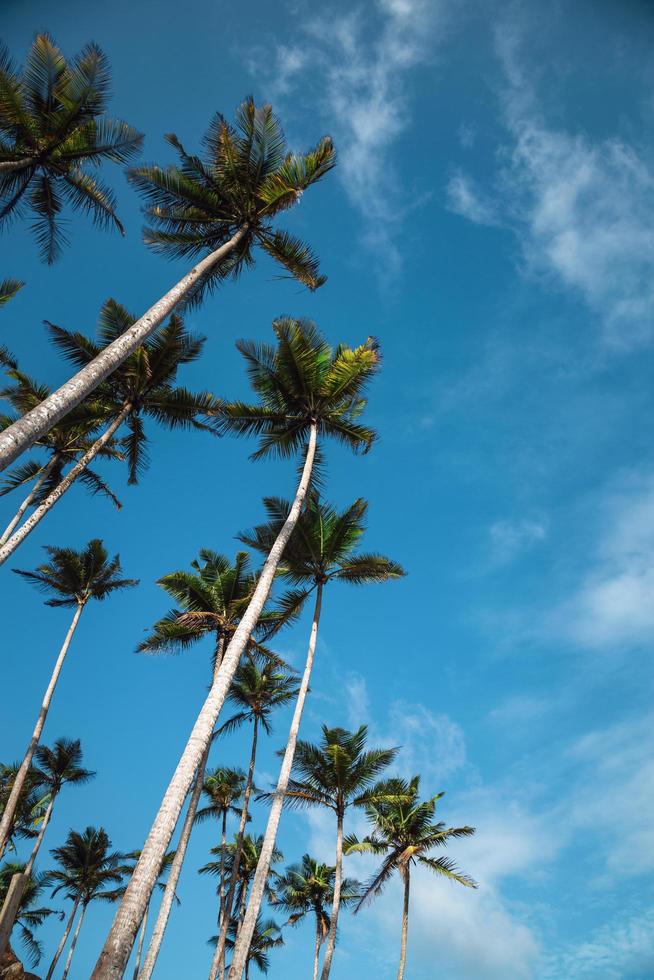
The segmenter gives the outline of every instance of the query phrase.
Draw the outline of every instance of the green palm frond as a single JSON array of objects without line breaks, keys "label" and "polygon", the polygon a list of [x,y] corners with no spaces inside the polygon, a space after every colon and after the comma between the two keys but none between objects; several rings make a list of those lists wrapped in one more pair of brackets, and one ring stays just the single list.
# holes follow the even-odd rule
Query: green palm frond
[{"label": "green palm frond", "polygon": [[5,304],[17,294],[24,285],[24,282],[16,279],[6,278],[0,282],[0,306]]}]

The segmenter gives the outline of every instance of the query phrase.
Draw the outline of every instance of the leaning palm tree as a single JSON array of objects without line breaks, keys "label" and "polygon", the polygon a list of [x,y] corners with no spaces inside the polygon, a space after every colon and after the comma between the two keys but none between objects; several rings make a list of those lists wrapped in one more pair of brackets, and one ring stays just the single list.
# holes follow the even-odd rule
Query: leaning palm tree
[{"label": "leaning palm tree", "polygon": [[346,811],[351,807],[361,808],[380,799],[387,789],[386,784],[376,782],[381,774],[395,759],[398,749],[366,749],[367,726],[362,726],[355,732],[323,725],[321,742],[317,745],[304,741],[298,741],[295,752],[292,775],[285,793],[285,805],[312,808],[326,808],[334,813],[337,825],[336,854],[331,921],[320,980],[325,980],[329,977],[336,939],[339,908],[341,903],[344,823]]},{"label": "leaning palm tree", "polygon": [[[180,366],[194,362],[201,354],[206,339],[191,334],[186,330],[180,317],[172,316],[168,324],[129,357],[96,394],[108,403],[111,422],[101,435],[97,437],[65,476],[51,491],[23,524],[0,549],[0,565],[8,558],[78,478],[87,471],[88,466],[110,441],[124,423],[129,433],[121,442],[127,458],[130,484],[135,484],[147,461],[147,442],[143,420],[155,421],[171,429],[190,428],[215,434],[215,427],[205,419],[219,409],[219,403],[210,392],[192,392],[175,384]],[[80,334],[49,324],[55,344],[69,360],[77,364],[88,363],[102,347]],[[120,304],[110,299],[103,305],[99,320],[99,332],[101,344],[123,334],[135,320]]]},{"label": "leaning palm tree", "polygon": [[408,781],[400,779],[388,780],[377,800],[366,805],[366,815],[373,828],[372,833],[360,841],[354,836],[349,836],[344,843],[345,854],[368,853],[385,856],[381,866],[368,883],[358,904],[356,911],[381,892],[392,876],[397,872],[402,880],[404,892],[400,959],[397,980],[403,980],[406,958],[408,927],[411,868],[415,865],[427,868],[436,874],[467,887],[476,888],[476,883],[468,875],[458,871],[453,861],[447,857],[431,858],[430,852],[445,845],[452,839],[472,836],[476,830],[468,826],[449,828],[442,822],[433,823],[437,803],[443,793],[421,802],[419,796],[419,775]]},{"label": "leaning palm tree", "polygon": [[[140,967],[141,960],[149,914],[149,904],[144,914],[140,929],[136,953],[132,980],[137,980],[141,976]],[[163,892],[165,888],[165,881],[169,872],[175,856],[175,851],[169,851],[165,856],[160,871],[157,883],[157,887]],[[124,855],[128,862],[133,862],[125,865],[126,873],[131,873],[140,855],[140,849]],[[178,904],[182,904],[175,893],[175,900]],[[124,893],[124,887],[121,886],[121,890],[120,894]]]},{"label": "leaning palm tree", "polygon": [[276,216],[298,204],[304,191],[334,167],[335,157],[331,139],[325,137],[310,153],[290,154],[280,125],[269,105],[258,107],[248,98],[237,110],[235,127],[217,113],[204,139],[205,159],[188,153],[174,134],[166,138],[181,158],[179,165],[162,168],[154,165],[132,169],[129,180],[146,197],[146,214],[155,227],[145,229],[145,242],[156,251],[173,258],[193,258],[194,266],[127,331],[34,411],[0,436],[0,470],[14,460],[40,435],[90,393],[135,350],[182,302],[197,301],[228,277],[237,277],[243,268],[253,264],[255,246],[259,246],[297,280],[314,290],[325,282],[318,270],[318,263],[309,246],[287,232],[273,228]]},{"label": "leaning palm tree", "polygon": [[88,905],[97,900],[115,902],[122,892],[121,881],[128,870],[123,863],[125,855],[111,851],[111,842],[105,830],[89,826],[81,833],[71,830],[62,846],[50,851],[60,867],[48,873],[45,879],[50,886],[54,885],[53,896],[62,891],[74,905],[45,980],[50,980],[69,936],[78,908],[80,912],[61,980],[66,980],[85,914]]},{"label": "leaning palm tree", "polygon": [[287,668],[269,662],[260,667],[254,660],[248,660],[238,668],[227,697],[227,702],[240,709],[222,725],[217,734],[232,731],[248,722],[252,722],[252,741],[247,780],[243,794],[242,810],[233,859],[234,870],[229,879],[229,887],[225,900],[220,931],[208,979],[214,980],[219,970],[224,976],[224,956],[228,927],[231,917],[233,904],[239,880],[240,860],[253,785],[260,725],[267,734],[271,734],[270,716],[275,709],[290,702],[298,693],[297,676]]},{"label": "leaning palm tree", "polygon": [[119,555],[109,559],[107,550],[99,539],[92,539],[80,552],[70,548],[45,547],[50,559],[34,571],[14,570],[41,590],[54,596],[46,601],[48,606],[74,608],[73,618],[56,661],[42,701],[38,716],[29,744],[0,821],[0,856],[4,851],[18,802],[29,773],[35,751],[39,743],[53,695],[72,639],[83,611],[91,600],[102,601],[115,592],[136,585],[138,580],[123,578]]},{"label": "leaning palm tree", "polygon": [[[279,926],[271,919],[264,920],[260,916],[256,923],[245,966],[245,980],[250,980],[250,967],[253,962],[261,973],[267,974],[269,969],[269,950],[281,947],[284,943]],[[229,929],[230,934],[227,941],[228,948],[233,948],[235,944],[237,929],[236,923],[232,922]],[[210,944],[214,944],[218,938],[214,936],[209,940]]]},{"label": "leaning palm tree", "polygon": [[[279,567],[280,574],[296,588],[281,603],[294,612],[303,606],[311,594],[316,593],[305,667],[268,819],[260,869],[255,877],[243,928],[239,937],[232,961],[232,976],[239,978],[250,935],[260,909],[267,872],[267,857],[274,845],[291,772],[302,715],[312,672],[325,585],[334,580],[356,585],[397,579],[404,575],[403,567],[382,555],[371,553],[356,554],[364,531],[367,503],[360,498],[341,513],[321,501],[313,493],[299,518],[294,534],[287,546]],[[264,500],[269,519],[267,523],[239,536],[244,542],[266,555],[290,516],[291,504],[276,497]]]},{"label": "leaning palm tree", "polygon": [[68,62],[48,34],[38,34],[34,40],[21,72],[12,64],[6,48],[0,48],[0,225],[30,209],[35,219],[32,226],[42,257],[50,264],[58,257],[66,240],[57,222],[65,200],[72,208],[90,215],[98,226],[124,229],[116,214],[115,197],[111,189],[97,180],[85,167],[97,167],[105,160],[122,164],[128,161],[141,146],[142,136],[124,122],[107,117],[106,112],[110,83],[110,71],[106,57],[97,45],[88,43],[76,57]]},{"label": "leaning palm tree", "polygon": [[284,319],[274,324],[278,347],[240,342],[239,347],[246,359],[252,385],[259,396],[259,404],[234,403],[224,407],[221,420],[226,431],[258,435],[259,445],[255,458],[275,454],[286,457],[304,450],[302,470],[291,510],[264,563],[253,596],[225,652],[224,660],[200,711],[146,841],[140,863],[133,876],[94,971],[93,980],[120,980],[149,896],[154,886],[154,872],[169,844],[189,788],[208,745],[235,672],[269,596],[279,563],[300,514],[311,481],[318,437],[334,437],[356,452],[367,452],[375,438],[375,432],[358,421],[367,403],[363,393],[379,366],[379,348],[373,339],[354,349],[339,345],[334,351],[311,322]]},{"label": "leaning palm tree", "polygon": [[17,294],[24,285],[22,281],[10,278],[0,281],[0,307],[5,304]]},{"label": "leaning palm tree", "polygon": [[[297,925],[304,920],[307,915],[313,915],[315,919],[315,936],[312,980],[318,979],[320,949],[329,932],[331,921],[330,911],[333,907],[335,892],[335,868],[319,862],[306,853],[299,864],[289,866],[284,875],[277,877],[272,905],[289,915],[288,924]],[[341,884],[339,899],[339,907],[349,907],[360,898],[360,884],[352,879],[345,879]]]},{"label": "leaning palm tree", "polygon": [[[21,941],[32,966],[36,966],[40,962],[42,955],[42,949],[41,944],[34,935],[34,930],[43,924],[48,917],[57,914],[56,910],[47,907],[43,907],[37,904],[44,889],[47,876],[43,874],[38,874],[32,871],[23,889],[16,915],[12,924],[14,928],[18,927]],[[18,875],[23,875],[25,871],[25,866],[19,863],[7,863],[0,868],[0,906],[4,905],[12,880]],[[4,949],[0,948],[0,962],[3,957]]]}]

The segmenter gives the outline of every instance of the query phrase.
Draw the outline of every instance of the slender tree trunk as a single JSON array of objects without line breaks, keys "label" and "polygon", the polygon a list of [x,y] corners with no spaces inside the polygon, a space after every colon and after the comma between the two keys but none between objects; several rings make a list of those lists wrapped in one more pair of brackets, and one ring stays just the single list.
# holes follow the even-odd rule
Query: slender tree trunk
[{"label": "slender tree trunk", "polygon": [[[205,772],[211,745],[209,741],[200,763],[178,843],[166,882],[163,896],[139,980],[150,980],[159,954],[175,896],[202,791]],[[216,647],[216,656],[213,675],[215,681],[222,663],[224,648],[224,637],[220,635]]]},{"label": "slender tree trunk", "polygon": [[25,169],[32,165],[32,158],[26,158],[25,160],[9,161],[4,161],[0,162],[0,173],[7,173]]},{"label": "slender tree trunk", "polygon": [[148,902],[143,918],[140,931],[133,975],[133,980],[138,980],[141,958],[147,926],[149,908],[150,906]]},{"label": "slender tree trunk", "polygon": [[34,753],[40,739],[55,688],[74,633],[83,609],[83,603],[78,605],[56,662],[42,702],[37,721],[26,753],[17,774],[8,800],[0,822],[0,857],[3,855],[13,822],[20,796],[25,786]]},{"label": "slender tree trunk", "polygon": [[40,830],[31,853],[28,863],[25,867],[24,872],[28,876],[32,874],[34,864],[40,848],[48,825],[50,820],[56,796],[53,790],[51,798],[43,818]]},{"label": "slender tree trunk", "polygon": [[52,470],[59,454],[55,453],[47,464],[43,468],[37,480],[19,507],[16,513],[0,537],[0,547],[2,547],[9,538],[12,532],[18,523]]},{"label": "slender tree trunk", "polygon": [[320,918],[316,915],[316,934],[314,951],[313,970],[313,980],[317,980],[319,969],[319,958],[322,934]]},{"label": "slender tree trunk", "polygon": [[227,838],[227,812],[225,809],[222,814],[221,841],[220,876],[219,899],[219,904],[218,927],[220,931],[222,927],[225,907],[225,862]]},{"label": "slender tree trunk", "polygon": [[79,894],[75,900],[71,914],[68,920],[63,934],[47,973],[45,980],[51,980],[58,961],[68,939],[81,898]]},{"label": "slender tree trunk", "polygon": [[270,811],[264,839],[253,882],[243,927],[235,945],[228,980],[240,980],[245,964],[263,898],[268,876],[286,791],[290,777],[300,725],[313,665],[321,610],[323,584],[319,583],[317,587],[313,619],[304,673],[302,679],[276,788]]},{"label": "slender tree trunk", "polygon": [[196,284],[228,255],[237,248],[247,233],[249,225],[243,224],[227,242],[200,261],[138,320],[60,388],[6,429],[0,435],[0,471],[11,463],[86,397],[145,341],[189,293]]},{"label": "slender tree trunk", "polygon": [[192,779],[210,739],[239,662],[260,616],[271,589],[279,562],[299,517],[310,482],[317,441],[317,426],[315,422],[311,425],[307,454],[293,504],[287,518],[266,559],[251,600],[227,648],[222,666],[202,707],[163,800],[114,920],[111,929],[92,975],[92,980],[121,980],[143,912],[156,881],[158,871],[170,841]]},{"label": "slender tree trunk", "polygon": [[243,887],[241,891],[240,901],[239,906],[238,927],[237,932],[237,938],[241,930],[245,916],[247,901],[247,887]]},{"label": "slender tree trunk", "polygon": [[73,938],[62,976],[61,980],[66,980],[70,967],[83,921],[87,905],[83,904],[76,928],[74,933]]},{"label": "slender tree trunk", "polygon": [[225,904],[224,915],[220,930],[219,938],[213,958],[209,975],[209,980],[215,980],[219,966],[221,979],[224,979],[225,963],[225,952],[226,938],[229,925],[236,888],[240,877],[240,861],[248,814],[249,802],[252,791],[258,739],[258,719],[255,715],[253,723],[253,737],[247,781],[244,794],[242,811],[232,866],[229,889]]},{"label": "slender tree trunk", "polygon": [[45,516],[87,467],[126,419],[132,410],[132,405],[127,403],[116,418],[71,469],[40,505],[33,512],[21,526],[0,549],[0,564],[1,566]]},{"label": "slender tree trunk", "polygon": [[321,976],[321,980],[328,980],[336,941],[338,916],[340,908],[340,899],[342,883],[343,843],[343,827],[344,817],[343,812],[337,811],[337,833],[336,856],[333,901],[332,906],[330,927]]},{"label": "slender tree trunk", "polygon": [[0,962],[4,957],[4,953],[8,946],[15,921],[18,915],[23,895],[29,880],[23,871],[12,875],[0,914]]},{"label": "slender tree trunk", "polygon": [[404,897],[402,922],[401,945],[400,959],[397,977],[397,980],[403,980],[405,968],[407,945],[408,928],[409,906],[410,882],[410,871],[407,865],[404,880]]}]

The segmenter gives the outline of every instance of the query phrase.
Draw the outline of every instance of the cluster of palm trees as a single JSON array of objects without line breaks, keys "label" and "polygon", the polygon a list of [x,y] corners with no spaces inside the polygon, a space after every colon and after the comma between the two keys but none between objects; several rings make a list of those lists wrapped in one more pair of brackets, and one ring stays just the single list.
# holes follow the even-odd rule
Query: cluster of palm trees
[{"label": "cluster of palm trees", "polygon": [[[71,608],[72,620],[52,669],[24,758],[0,772],[0,856],[21,839],[35,840],[28,862],[4,865],[0,873],[0,956],[14,927],[38,955],[34,928],[58,911],[38,905],[47,887],[73,904],[47,977],[52,977],[72,932],[63,976],[67,976],[86,908],[95,899],[117,902],[117,911],[92,975],[93,980],[122,978],[136,944],[135,979],[152,977],[175,900],[191,833],[198,821],[213,821],[218,842],[200,872],[217,877],[217,903],[209,979],[241,980],[253,963],[266,973],[270,951],[283,944],[282,926],[314,919],[313,976],[330,977],[342,910],[362,908],[397,873],[404,886],[399,979],[405,970],[411,870],[416,864],[469,887],[476,884],[447,858],[431,854],[453,838],[473,834],[472,827],[448,827],[434,817],[439,795],[422,800],[418,775],[408,780],[386,772],[397,764],[397,748],[367,748],[367,729],[324,728],[318,745],[299,740],[301,721],[310,685],[323,606],[334,581],[360,585],[398,580],[403,567],[384,555],[360,550],[369,505],[361,497],[342,510],[323,498],[325,447],[333,439],[356,453],[368,453],[378,436],[364,421],[368,388],[380,366],[379,344],[370,336],[357,346],[331,345],[314,323],[300,318],[276,319],[271,343],[238,342],[254,397],[246,402],[189,390],[176,383],[181,367],[202,357],[204,339],[185,330],[182,313],[254,263],[259,248],[299,282],[314,290],[325,282],[311,247],[277,226],[275,221],[335,165],[334,147],[326,136],[307,154],[290,153],[272,108],[247,99],[239,108],[233,124],[217,113],[203,139],[201,155],[188,152],[174,134],[166,139],[179,158],[176,166],[136,165],[127,170],[128,181],[145,199],[145,244],[163,255],[194,262],[184,275],[139,318],[111,298],[101,308],[96,339],[47,323],[51,340],[75,373],[54,392],[23,369],[5,346],[0,353],[7,379],[0,394],[10,409],[0,419],[0,469],[6,471],[0,494],[28,488],[0,539],[0,564],[7,560],[75,482],[121,505],[94,463],[128,464],[128,483],[136,483],[148,462],[148,429],[152,424],[255,439],[254,460],[272,456],[300,462],[292,498],[264,497],[265,522],[237,536],[246,549],[231,557],[204,548],[190,567],[164,574],[158,583],[173,603],[139,646],[140,652],[182,651],[204,639],[211,650],[209,688],[141,850],[116,852],[102,827],[70,832],[63,845],[51,851],[57,869],[39,875],[34,864],[61,787],[93,777],[81,764],[80,744],[59,740],[51,751],[41,743],[47,716],[79,620],[86,607],[136,585],[97,538],[81,549],[47,546],[47,559],[36,570],[14,570],[48,595],[46,604]],[[104,54],[93,43],[69,61],[46,34],[37,36],[21,69],[0,52],[0,224],[28,212],[44,260],[54,262],[65,243],[58,220],[64,204],[88,212],[97,223],[121,228],[113,192],[97,180],[92,169],[104,161],[125,164],[139,151],[142,137],[128,125],[107,117],[109,70]],[[284,807],[322,807],[334,814],[334,864],[322,864],[309,854],[280,872],[277,834]],[[271,715],[284,705],[293,708],[276,785],[271,789],[254,786],[260,736],[271,734]],[[298,673],[273,650],[278,633],[298,620],[311,603],[305,666]],[[252,727],[247,770],[209,764],[212,751],[221,752],[221,736],[243,725]],[[358,852],[382,856],[381,864],[366,886],[343,875],[344,857]],[[350,807],[363,810],[371,830],[361,841],[345,831]],[[254,800],[268,809],[263,833],[249,832]],[[23,284],[7,278],[0,286],[0,304],[9,300]],[[158,886],[162,892],[155,923],[148,929],[152,899]],[[287,916],[281,926],[266,914]]]}]

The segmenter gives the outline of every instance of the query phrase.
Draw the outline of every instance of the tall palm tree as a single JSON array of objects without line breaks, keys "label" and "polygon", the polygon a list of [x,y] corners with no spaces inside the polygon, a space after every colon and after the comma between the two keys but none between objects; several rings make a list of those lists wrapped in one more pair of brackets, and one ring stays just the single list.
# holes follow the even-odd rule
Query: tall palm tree
[{"label": "tall palm tree", "polygon": [[318,270],[318,263],[309,246],[287,232],[274,228],[275,217],[297,204],[307,188],[319,180],[334,166],[335,156],[331,138],[325,137],[310,153],[290,154],[280,125],[269,104],[258,107],[248,98],[237,110],[235,127],[216,114],[204,139],[205,159],[187,153],[175,135],[166,137],[179,156],[180,164],[165,169],[155,165],[136,168],[129,173],[132,184],[146,197],[146,214],[155,227],[145,229],[145,242],[156,251],[173,258],[193,258],[194,266],[127,331],[34,411],[0,436],[0,470],[14,460],[38,437],[82,399],[134,352],[180,303],[198,301],[227,277],[237,277],[243,268],[253,264],[255,245],[263,249],[294,278],[314,290],[325,282]]},{"label": "tall palm tree", "polygon": [[0,282],[0,307],[5,304],[17,294],[24,285],[24,282],[11,278],[6,278]]},{"label": "tall palm tree", "polygon": [[[284,943],[279,926],[271,919],[263,920],[261,915],[257,921],[250,946],[245,966],[245,980],[250,980],[250,967],[253,962],[261,973],[267,974],[269,969],[269,950],[281,947]],[[229,948],[233,948],[235,944],[237,928],[236,923],[232,922],[229,928],[229,934],[227,944]],[[214,936],[209,941],[212,945],[218,938]]]},{"label": "tall palm tree", "polygon": [[[140,966],[149,914],[149,904],[144,914],[140,929],[134,966],[132,980],[138,980],[140,973]],[[165,882],[175,856],[175,851],[169,851],[165,856],[163,863],[158,876],[157,887],[163,892],[165,888]],[[133,862],[125,865],[126,872],[129,874],[133,869],[140,856],[140,850],[136,850],[125,855],[128,862]],[[176,893],[174,897],[178,905],[181,903]],[[121,886],[121,894],[124,893],[124,886]]]},{"label": "tall palm tree", "polygon": [[72,639],[83,611],[91,600],[102,601],[115,592],[136,585],[138,580],[123,578],[119,555],[110,559],[107,551],[99,539],[92,539],[80,552],[70,548],[45,547],[50,559],[34,571],[14,570],[41,590],[54,596],[46,601],[47,606],[74,608],[73,618],[56,661],[42,701],[36,723],[27,749],[0,821],[0,856],[4,851],[18,802],[26,782],[35,751],[39,743],[53,695]]},{"label": "tall palm tree", "polygon": [[398,779],[387,781],[384,791],[375,802],[368,803],[365,808],[367,817],[373,828],[372,833],[360,841],[354,836],[347,837],[344,844],[345,854],[368,853],[385,856],[381,866],[368,883],[358,904],[356,912],[368,901],[379,894],[393,875],[398,873],[403,883],[404,892],[400,959],[397,980],[403,980],[406,958],[408,927],[411,868],[416,864],[466,887],[477,888],[476,882],[467,875],[458,871],[453,861],[446,857],[431,858],[430,852],[445,845],[452,839],[472,836],[476,830],[468,826],[449,828],[442,822],[433,823],[437,802],[444,794],[442,792],[424,801],[420,801],[419,792],[420,777],[416,776],[409,781]]},{"label": "tall palm tree", "polygon": [[[215,428],[204,419],[219,408],[219,403],[209,391],[195,393],[174,384],[180,367],[193,362],[200,356],[206,339],[187,332],[180,317],[172,316],[167,324],[129,357],[96,394],[108,402],[112,422],[81,456],[67,474],[51,491],[23,524],[0,549],[1,565],[44,517],[113,437],[124,423],[130,432],[121,442],[127,456],[130,484],[135,484],[147,461],[147,442],[144,426],[144,419],[154,420],[170,429],[191,428],[216,434]],[[77,364],[88,363],[102,347],[80,334],[49,324],[55,344],[69,360]],[[110,298],[100,312],[99,331],[101,344],[122,335],[135,319],[119,304]]]},{"label": "tall palm tree", "polygon": [[378,346],[371,338],[355,350],[340,344],[334,351],[312,323],[287,319],[274,323],[278,347],[240,342],[239,347],[247,362],[251,382],[261,401],[257,405],[234,403],[223,408],[222,422],[226,431],[260,436],[256,458],[272,454],[288,456],[304,449],[304,460],[295,498],[287,519],[265,561],[250,602],[226,650],[223,662],[198,716],[144,846],[142,859],[132,878],[97,963],[92,980],[119,980],[124,969],[147,901],[154,886],[154,872],[168,847],[187,793],[212,734],[237,667],[267,601],[280,560],[300,514],[310,483],[319,435],[336,438],[355,451],[366,452],[374,440],[375,432],[358,421],[366,405],[365,390],[379,364]]},{"label": "tall palm tree", "polygon": [[[263,835],[254,836],[245,833],[241,842],[240,855],[237,862],[238,836],[233,842],[228,844],[224,872],[230,882],[236,880],[235,906],[239,913],[233,917],[239,929],[243,920],[250,886],[255,874],[263,843]],[[274,883],[278,876],[271,866],[283,860],[283,854],[277,847],[273,853],[269,878],[266,888],[266,898],[271,902],[274,898]],[[208,862],[199,869],[199,873],[221,876],[222,860]],[[222,858],[221,848],[211,848],[211,854],[218,855]]]},{"label": "tall palm tree", "polygon": [[50,851],[60,867],[48,873],[46,879],[48,885],[53,886],[53,896],[61,891],[74,903],[61,940],[45,979],[50,980],[70,933],[78,908],[80,912],[61,980],[66,980],[85,914],[90,903],[97,900],[115,902],[122,892],[121,881],[128,870],[123,863],[125,856],[111,850],[111,841],[104,829],[89,826],[81,833],[71,830],[68,834],[64,845]]},{"label": "tall palm tree", "polygon": [[[260,869],[255,877],[243,927],[232,960],[232,977],[239,978],[250,935],[258,914],[263,896],[263,883],[267,877],[267,857],[274,845],[290,776],[303,711],[312,672],[321,613],[324,587],[333,580],[358,585],[401,578],[405,573],[399,564],[381,555],[368,553],[356,554],[365,526],[367,503],[360,498],[341,513],[312,494],[297,522],[294,534],[286,548],[278,572],[296,588],[283,601],[283,605],[294,611],[303,606],[311,594],[315,592],[313,616],[305,667],[268,819]],[[277,498],[267,498],[264,502],[270,520],[266,523],[238,537],[263,554],[267,554],[288,519],[292,504]]]},{"label": "tall palm tree", "polygon": [[[315,938],[313,964],[313,980],[318,979],[320,949],[329,932],[331,921],[330,911],[333,907],[335,892],[335,868],[319,862],[305,853],[300,863],[289,866],[284,874],[276,879],[275,894],[272,904],[289,915],[288,924],[297,925],[308,915],[315,916]],[[346,879],[342,882],[339,898],[339,907],[347,907],[352,905],[360,898],[360,884],[352,879]]]},{"label": "tall palm tree", "polygon": [[234,871],[229,878],[229,887],[225,901],[219,935],[208,980],[214,980],[220,968],[221,978],[224,974],[224,952],[234,899],[239,880],[240,859],[253,784],[258,742],[259,725],[269,735],[272,730],[269,717],[276,708],[285,705],[298,695],[297,676],[286,667],[282,668],[269,662],[261,667],[254,660],[247,660],[237,669],[226,701],[238,708],[237,713],[221,726],[217,734],[234,730],[248,722],[252,722],[252,740],[247,779],[243,795],[242,811],[233,860]]},{"label": "tall palm tree", "polygon": [[96,43],[87,44],[75,58],[68,62],[49,35],[40,33],[35,38],[21,72],[13,65],[5,47],[0,48],[0,225],[29,209],[36,216],[32,226],[43,259],[51,263],[58,257],[66,240],[57,223],[65,200],[72,208],[90,215],[100,227],[116,227],[122,234],[124,229],[116,214],[115,197],[111,189],[97,180],[85,167],[98,167],[104,160],[124,164],[139,150],[143,137],[124,122],[107,117],[106,113],[110,84],[110,72],[107,59]]},{"label": "tall palm tree", "polygon": [[363,807],[380,799],[387,786],[377,782],[380,775],[395,759],[398,749],[366,749],[367,726],[362,726],[354,732],[322,725],[322,739],[318,745],[303,741],[297,741],[292,773],[285,795],[285,804],[308,808],[319,807],[327,808],[335,814],[337,826],[336,854],[331,921],[320,980],[325,980],[329,977],[336,939],[339,907],[341,903],[344,822],[348,807]]},{"label": "tall palm tree", "polygon": [[[30,766],[21,791],[8,832],[6,847],[15,851],[14,838],[33,839],[39,835],[36,828],[40,823],[47,807],[47,798],[39,790],[39,777],[35,766]],[[16,762],[9,764],[0,764],[0,818],[4,813],[16,779],[20,771],[20,762]]]},{"label": "tall palm tree", "polygon": [[[56,910],[38,905],[42,893],[46,883],[46,875],[36,873],[32,871],[23,889],[18,910],[13,923],[14,928],[19,927],[20,937],[30,961],[31,965],[35,966],[40,962],[42,955],[42,948],[40,942],[36,939],[34,932],[49,916],[57,914]],[[18,863],[6,863],[0,869],[0,906],[5,904],[10,885],[16,875],[21,875],[25,873],[25,865]],[[0,948],[0,960],[4,951]]]}]

